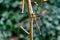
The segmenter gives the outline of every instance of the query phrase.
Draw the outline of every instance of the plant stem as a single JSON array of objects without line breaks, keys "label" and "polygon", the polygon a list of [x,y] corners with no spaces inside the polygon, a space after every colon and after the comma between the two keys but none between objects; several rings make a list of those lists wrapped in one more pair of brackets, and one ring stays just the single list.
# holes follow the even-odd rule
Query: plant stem
[{"label": "plant stem", "polygon": [[27,1],[27,5],[29,14],[30,20],[30,40],[33,40],[33,12],[31,2],[31,0],[25,0]]},{"label": "plant stem", "polygon": [[24,0],[22,0],[22,13],[24,13]]},{"label": "plant stem", "polygon": [[29,32],[21,26],[20,27],[23,31],[29,35]]},{"label": "plant stem", "polygon": [[33,40],[33,18],[31,18],[30,23],[30,40]]}]

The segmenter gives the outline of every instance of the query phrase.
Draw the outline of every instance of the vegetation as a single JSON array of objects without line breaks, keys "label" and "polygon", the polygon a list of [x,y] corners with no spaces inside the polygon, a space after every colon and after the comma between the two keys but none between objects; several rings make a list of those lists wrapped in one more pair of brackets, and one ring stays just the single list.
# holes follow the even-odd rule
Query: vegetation
[{"label": "vegetation", "polygon": [[0,40],[14,40],[12,39],[17,40],[60,40],[60,0],[0,0]]}]

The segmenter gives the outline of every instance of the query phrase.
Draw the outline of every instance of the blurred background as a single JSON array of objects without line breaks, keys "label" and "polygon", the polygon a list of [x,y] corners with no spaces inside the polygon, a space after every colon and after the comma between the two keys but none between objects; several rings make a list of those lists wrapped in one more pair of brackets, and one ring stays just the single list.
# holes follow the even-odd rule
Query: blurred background
[{"label": "blurred background", "polygon": [[[22,13],[22,0],[0,0],[0,40],[29,40],[29,36],[20,28],[20,26],[24,27],[29,33],[29,29],[30,25],[29,27],[29,20],[30,22],[29,18],[28,9],[27,10],[26,0],[25,0],[24,7],[24,13]],[[39,0],[32,0],[31,4],[32,2],[33,11],[37,13],[35,13],[37,20],[36,18],[37,22],[38,26],[39,24],[39,30],[37,27],[36,23],[34,23],[34,33],[33,37],[34,35],[34,40],[60,40],[60,0],[41,0],[43,1]]]}]

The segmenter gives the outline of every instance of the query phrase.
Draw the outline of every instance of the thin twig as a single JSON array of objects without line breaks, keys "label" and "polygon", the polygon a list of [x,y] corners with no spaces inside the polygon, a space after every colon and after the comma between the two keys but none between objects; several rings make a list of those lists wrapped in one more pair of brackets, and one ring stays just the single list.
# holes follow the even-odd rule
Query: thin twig
[{"label": "thin twig", "polygon": [[17,23],[18,27],[22,29],[23,31],[29,35],[30,33],[20,25],[20,24],[17,20]]},{"label": "thin twig", "polygon": [[25,29],[21,26],[20,27],[23,31],[29,35],[30,33]]},{"label": "thin twig", "polygon": [[24,13],[24,0],[22,0],[22,13]]}]

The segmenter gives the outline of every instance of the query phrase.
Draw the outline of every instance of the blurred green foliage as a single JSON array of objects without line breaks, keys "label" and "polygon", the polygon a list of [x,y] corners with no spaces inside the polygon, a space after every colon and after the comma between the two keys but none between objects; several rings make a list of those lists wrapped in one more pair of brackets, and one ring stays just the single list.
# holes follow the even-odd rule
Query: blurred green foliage
[{"label": "blurred green foliage", "polygon": [[[25,20],[29,18],[29,16],[26,3],[25,3],[24,7],[25,5],[24,9],[24,13],[22,14],[21,10],[22,12],[22,7],[20,3],[21,3],[21,0],[0,0],[0,40],[9,40],[6,38],[14,36],[18,36],[21,40],[29,40],[29,36],[27,35],[26,34],[23,30],[19,28],[18,23],[19,21],[21,26],[22,25],[25,29],[29,31],[29,24],[28,19],[25,23]],[[36,25],[34,25],[34,40],[60,40],[60,0],[49,0],[45,2],[42,3],[45,3],[40,6],[40,1],[38,0],[35,1],[37,2],[39,6],[36,14],[38,23],[39,27],[40,25],[40,30],[39,32]],[[37,8],[37,7],[34,3],[33,8],[34,12]],[[46,14],[42,14],[42,11],[45,10],[47,11]],[[14,34],[16,35],[13,35]]]}]

